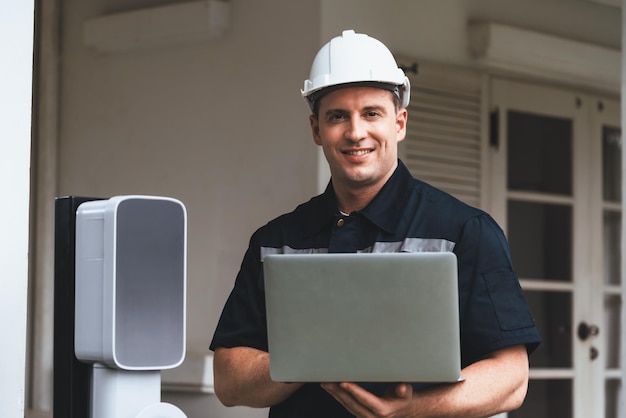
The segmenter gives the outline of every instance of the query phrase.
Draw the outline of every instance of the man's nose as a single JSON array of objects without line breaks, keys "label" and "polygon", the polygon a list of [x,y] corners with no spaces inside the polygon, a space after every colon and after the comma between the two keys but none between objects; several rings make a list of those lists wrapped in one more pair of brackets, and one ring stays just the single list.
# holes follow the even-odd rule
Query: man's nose
[{"label": "man's nose", "polygon": [[350,122],[346,131],[346,138],[354,142],[358,142],[365,138],[367,130],[366,127],[366,123],[359,118],[351,118]]}]

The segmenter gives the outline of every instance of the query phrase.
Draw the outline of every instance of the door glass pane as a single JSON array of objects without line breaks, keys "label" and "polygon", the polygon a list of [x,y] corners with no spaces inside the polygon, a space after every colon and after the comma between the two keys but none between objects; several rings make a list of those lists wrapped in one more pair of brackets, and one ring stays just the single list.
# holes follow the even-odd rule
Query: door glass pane
[{"label": "door glass pane", "polygon": [[572,195],[572,120],[544,116],[527,113],[508,111],[508,189],[514,190],[532,191],[565,195]]},{"label": "door glass pane", "polygon": [[617,128],[604,126],[602,135],[603,137],[603,192],[604,200],[612,202],[621,202],[621,142],[621,131]]},{"label": "door glass pane", "polygon": [[535,320],[542,339],[541,343],[537,349],[530,357],[530,367],[535,368],[567,368],[572,367],[572,298],[570,293],[562,292],[525,291],[527,302]]},{"label": "door glass pane", "polygon": [[605,296],[604,309],[604,326],[605,330],[601,329],[600,334],[605,338],[606,362],[606,368],[618,368],[620,364],[620,338],[621,322],[620,318],[621,314],[621,297],[618,295]]},{"label": "door glass pane", "polygon": [[508,204],[508,237],[514,266],[520,278],[529,279],[572,281],[571,267],[572,263],[572,207],[564,205],[525,202],[510,200]]},{"label": "door glass pane", "polygon": [[622,391],[622,387],[621,383],[619,379],[612,379],[606,381],[605,388],[605,418],[618,418],[620,409],[620,395]]},{"label": "door glass pane", "polygon": [[572,418],[572,380],[532,380],[529,385],[527,397],[521,408],[517,410],[507,413],[509,418],[526,418],[530,417],[535,418]]},{"label": "door glass pane", "polygon": [[621,265],[620,261],[621,247],[621,212],[605,210],[603,218],[603,236],[604,246],[603,250],[604,260],[604,283],[618,286],[621,282]]}]

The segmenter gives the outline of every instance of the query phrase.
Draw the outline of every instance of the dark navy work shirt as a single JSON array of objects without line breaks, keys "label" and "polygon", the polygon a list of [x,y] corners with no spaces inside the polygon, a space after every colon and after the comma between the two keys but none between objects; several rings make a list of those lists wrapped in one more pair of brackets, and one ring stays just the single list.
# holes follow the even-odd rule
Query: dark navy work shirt
[{"label": "dark navy work shirt", "polygon": [[[226,303],[213,338],[210,348],[245,346],[268,351],[262,262],[265,255],[275,253],[372,252],[455,252],[458,262],[461,351],[463,367],[479,360],[489,353],[505,347],[524,344],[531,353],[541,341],[512,265],[507,242],[501,229],[487,213],[465,204],[444,192],[412,177],[401,161],[394,174],[368,206],[347,216],[338,211],[336,199],[331,182],[324,193],[299,206],[292,212],[278,217],[256,231],[252,236],[233,289]],[[269,417],[350,417],[349,413],[317,384],[305,385],[284,402],[271,408]]]}]

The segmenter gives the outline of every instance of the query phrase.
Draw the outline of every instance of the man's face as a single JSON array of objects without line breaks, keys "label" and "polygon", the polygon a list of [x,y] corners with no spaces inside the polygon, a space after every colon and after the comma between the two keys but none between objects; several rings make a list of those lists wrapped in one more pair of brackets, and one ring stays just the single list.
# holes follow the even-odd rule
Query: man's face
[{"label": "man's face", "polygon": [[405,138],[406,130],[407,111],[403,109],[397,111],[393,100],[392,93],[384,89],[369,87],[346,87],[326,94],[320,100],[318,117],[311,116],[310,121],[315,143],[322,147],[330,168],[334,186],[355,189],[380,188],[393,173],[397,165],[397,143]]}]

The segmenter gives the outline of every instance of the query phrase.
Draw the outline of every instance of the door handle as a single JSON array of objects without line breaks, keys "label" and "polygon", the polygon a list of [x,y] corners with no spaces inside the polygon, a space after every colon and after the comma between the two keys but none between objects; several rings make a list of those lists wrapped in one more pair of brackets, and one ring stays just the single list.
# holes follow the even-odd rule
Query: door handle
[{"label": "door handle", "polygon": [[581,341],[586,341],[588,338],[597,336],[599,333],[599,326],[591,324],[587,324],[586,322],[582,321],[579,325],[577,331],[578,336]]}]

